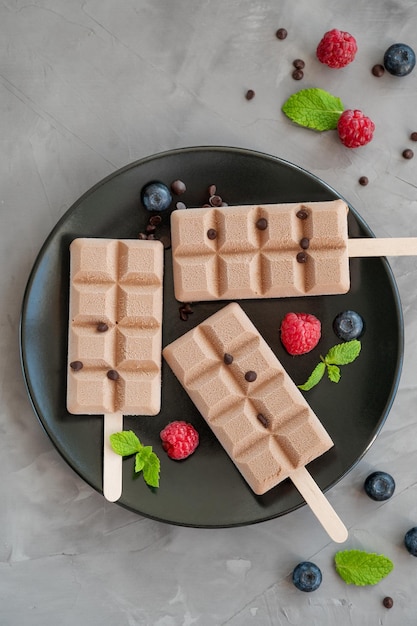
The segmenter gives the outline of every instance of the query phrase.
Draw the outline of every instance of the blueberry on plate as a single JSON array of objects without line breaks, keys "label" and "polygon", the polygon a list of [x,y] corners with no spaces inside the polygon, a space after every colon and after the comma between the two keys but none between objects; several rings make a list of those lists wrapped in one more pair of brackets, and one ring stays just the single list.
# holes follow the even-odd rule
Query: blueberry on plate
[{"label": "blueberry on plate", "polygon": [[294,586],[301,591],[308,592],[315,591],[320,585],[322,581],[322,573],[318,566],[311,562],[305,561],[306,562],[301,562],[294,568],[292,578]]},{"label": "blueberry on plate", "polygon": [[150,211],[163,211],[169,208],[172,201],[172,196],[168,187],[164,183],[157,181],[149,183],[143,187],[141,194],[141,200],[146,209]]},{"label": "blueberry on plate", "polygon": [[364,483],[364,489],[368,496],[374,500],[379,501],[388,500],[393,495],[395,488],[395,482],[393,477],[388,473],[381,471],[375,471],[367,477]]},{"label": "blueberry on plate", "polygon": [[414,527],[407,531],[404,538],[404,543],[409,553],[414,556],[417,556],[417,527]]},{"label": "blueberry on plate", "polygon": [[383,63],[386,70],[393,75],[399,77],[408,75],[414,68],[416,61],[414,50],[406,44],[401,43],[397,43],[390,46],[385,53]]},{"label": "blueberry on plate", "polygon": [[337,315],[333,322],[333,328],[336,336],[345,341],[348,341],[356,339],[362,335],[364,331],[364,324],[363,319],[357,312],[350,310],[346,310]]}]

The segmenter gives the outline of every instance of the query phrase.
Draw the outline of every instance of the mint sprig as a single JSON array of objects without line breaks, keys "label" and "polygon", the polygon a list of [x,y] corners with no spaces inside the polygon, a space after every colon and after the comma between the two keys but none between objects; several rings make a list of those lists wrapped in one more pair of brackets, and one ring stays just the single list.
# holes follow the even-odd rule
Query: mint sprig
[{"label": "mint sprig", "polygon": [[361,342],[355,339],[344,343],[338,344],[332,347],[324,358],[320,356],[321,361],[314,369],[312,373],[304,384],[298,386],[298,388],[304,391],[308,391],[320,382],[326,371],[331,382],[338,383],[341,377],[340,366],[348,364],[352,362],[359,356],[361,348]]},{"label": "mint sprig", "polygon": [[323,131],[336,129],[339,118],[344,110],[344,106],[340,98],[336,97],[322,89],[315,88],[301,90],[289,97],[287,101],[283,104],[282,110],[288,118],[299,125],[319,131]]},{"label": "mint sprig", "polygon": [[146,483],[152,487],[159,487],[160,461],[158,457],[153,451],[152,446],[143,446],[139,439],[133,431],[123,431],[110,435],[110,440],[111,446],[114,452],[124,457],[135,455],[135,473],[143,472],[143,477]]},{"label": "mint sprig", "polygon": [[354,584],[358,586],[374,585],[387,576],[392,571],[394,566],[391,560],[386,556],[359,550],[344,550],[335,554],[335,561],[336,571],[347,584]]}]

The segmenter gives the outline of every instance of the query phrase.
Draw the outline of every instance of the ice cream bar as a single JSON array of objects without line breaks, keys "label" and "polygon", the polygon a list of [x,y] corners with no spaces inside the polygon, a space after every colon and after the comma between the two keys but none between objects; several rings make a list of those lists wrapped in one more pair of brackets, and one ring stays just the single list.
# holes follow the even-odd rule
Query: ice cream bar
[{"label": "ice cream bar", "polygon": [[322,202],[237,206],[176,210],[171,214],[171,232],[175,297],[180,301],[227,299],[266,298],[347,293],[350,286],[347,219],[348,206],[341,200]]},{"label": "ice cream bar", "polygon": [[304,467],[334,445],[327,432],[275,355],[240,306],[232,302],[164,348],[163,356],[209,426],[255,494],[262,495],[287,477],[291,478],[323,523],[323,515],[330,519],[335,527],[331,532],[338,541],[345,541],[347,531]]},{"label": "ice cream bar", "polygon": [[123,415],[155,415],[160,411],[161,397],[162,299],[163,264],[163,247],[160,241],[81,238],[72,241],[70,248],[70,291],[67,391],[67,408],[70,413],[104,415],[103,492],[107,500],[114,501],[120,497],[122,489],[122,457],[114,453],[110,445],[110,434],[123,430]]},{"label": "ice cream bar", "polygon": [[70,296],[67,403],[68,412],[76,414],[99,414],[121,412],[126,415],[156,415],[160,409],[161,388],[162,306],[163,246],[159,241],[145,240],[125,240],[80,238],[71,242]]}]

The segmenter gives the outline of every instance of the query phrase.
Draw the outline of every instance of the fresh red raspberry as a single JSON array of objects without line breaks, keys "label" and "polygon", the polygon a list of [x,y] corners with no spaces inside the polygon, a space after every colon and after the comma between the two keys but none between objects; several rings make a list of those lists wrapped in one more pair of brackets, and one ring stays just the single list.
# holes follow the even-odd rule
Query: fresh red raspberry
[{"label": "fresh red raspberry", "polygon": [[290,355],[300,355],[311,351],[319,342],[321,335],[321,322],[313,315],[305,313],[297,313],[291,312],[286,314],[281,324],[281,340],[285,348]]},{"label": "fresh red raspberry", "polygon": [[319,61],[327,65],[331,68],[337,69],[344,67],[354,60],[357,50],[357,46],[355,38],[347,32],[340,31],[337,29],[333,29],[333,30],[326,32],[318,45],[316,53]]},{"label": "fresh red raspberry", "polygon": [[375,125],[371,119],[358,110],[345,110],[341,115],[338,121],[337,128],[339,136],[343,144],[349,148],[355,148],[368,144],[372,139]]},{"label": "fresh red raspberry", "polygon": [[162,446],[170,458],[177,460],[181,460],[186,458],[194,452],[198,445],[199,441],[199,437],[198,433],[192,425],[184,421],[173,421],[166,426],[160,433],[160,437],[162,441]]}]

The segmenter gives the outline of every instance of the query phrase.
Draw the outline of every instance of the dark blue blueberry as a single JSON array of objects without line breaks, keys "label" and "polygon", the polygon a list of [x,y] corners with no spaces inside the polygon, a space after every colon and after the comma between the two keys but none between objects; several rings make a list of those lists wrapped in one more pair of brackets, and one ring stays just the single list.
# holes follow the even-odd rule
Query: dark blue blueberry
[{"label": "dark blue blueberry", "polygon": [[155,182],[149,183],[143,187],[141,194],[142,203],[148,211],[163,211],[169,208],[172,201],[172,196],[168,187],[161,182]]},{"label": "dark blue blueberry", "polygon": [[390,46],[385,53],[383,62],[386,70],[394,76],[406,76],[413,70],[416,60],[415,54],[412,48],[406,44],[398,43]]},{"label": "dark blue blueberry", "polygon": [[345,341],[356,339],[362,335],[364,330],[364,323],[362,318],[356,311],[348,310],[338,314],[334,320],[333,327],[335,334],[341,339]]},{"label": "dark blue blueberry", "polygon": [[391,475],[382,471],[375,471],[368,476],[365,481],[364,486],[365,491],[370,498],[377,501],[383,501],[389,499],[393,495],[395,488],[395,481]]},{"label": "dark blue blueberry", "polygon": [[293,583],[296,587],[298,589],[305,592],[315,591],[320,585],[322,581],[322,574],[318,566],[311,562],[306,561],[298,564],[294,569],[292,577]]},{"label": "dark blue blueberry", "polygon": [[417,527],[414,527],[407,531],[404,538],[404,543],[409,553],[414,556],[417,556]]}]

